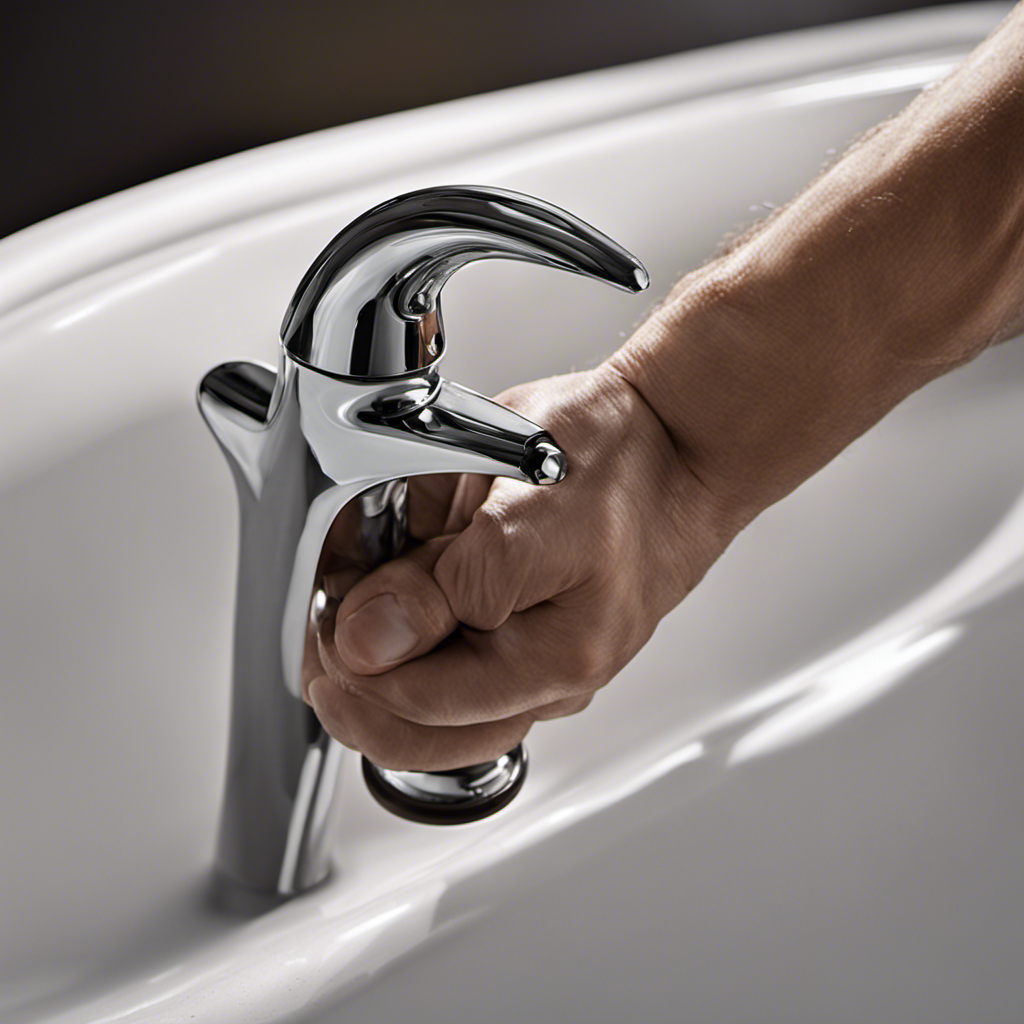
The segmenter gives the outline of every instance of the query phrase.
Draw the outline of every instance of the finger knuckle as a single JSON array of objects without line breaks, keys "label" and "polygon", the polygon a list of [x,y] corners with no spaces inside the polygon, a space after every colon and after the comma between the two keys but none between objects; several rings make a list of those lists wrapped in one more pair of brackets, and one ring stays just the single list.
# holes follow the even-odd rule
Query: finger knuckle
[{"label": "finger knuckle", "polygon": [[592,693],[608,682],[613,672],[613,652],[605,635],[587,630],[568,638],[561,657],[560,686],[552,687],[551,697],[558,700],[581,697]]},{"label": "finger knuckle", "polygon": [[588,708],[592,702],[594,697],[592,692],[578,698],[565,702],[560,712],[560,717],[569,717],[580,713]]},{"label": "finger knuckle", "polygon": [[489,756],[493,759],[505,754],[525,739],[534,723],[534,719],[529,714],[521,714],[509,723],[508,732],[500,737],[496,737],[493,743],[494,752]]},{"label": "finger knuckle", "polygon": [[510,597],[508,568],[514,557],[512,535],[499,513],[482,506],[475,514],[470,527],[436,564],[435,577],[457,619],[475,629],[494,630],[506,620],[514,600]]},{"label": "finger knuckle", "polygon": [[589,706],[593,699],[593,692],[581,696],[562,699],[554,701],[535,710],[532,715],[536,720],[540,721],[572,716],[581,712]]},{"label": "finger knuckle", "polygon": [[603,675],[605,667],[605,660],[587,644],[578,644],[568,657],[567,674],[568,688],[571,694],[579,694],[592,691],[597,685],[596,680]]},{"label": "finger knuckle", "polygon": [[443,593],[432,576],[420,566],[406,559],[400,559],[393,562],[389,580],[405,611],[412,616],[421,636],[440,640],[454,629],[453,614]]}]

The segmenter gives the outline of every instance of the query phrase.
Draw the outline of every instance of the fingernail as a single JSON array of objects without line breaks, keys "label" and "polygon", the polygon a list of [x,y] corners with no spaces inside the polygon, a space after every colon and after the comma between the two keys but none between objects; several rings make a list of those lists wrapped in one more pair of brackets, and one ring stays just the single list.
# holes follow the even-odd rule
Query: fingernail
[{"label": "fingernail", "polygon": [[410,653],[421,640],[393,594],[383,594],[372,599],[346,618],[340,625],[340,639],[348,650],[357,656],[363,663],[377,667],[397,661]]}]

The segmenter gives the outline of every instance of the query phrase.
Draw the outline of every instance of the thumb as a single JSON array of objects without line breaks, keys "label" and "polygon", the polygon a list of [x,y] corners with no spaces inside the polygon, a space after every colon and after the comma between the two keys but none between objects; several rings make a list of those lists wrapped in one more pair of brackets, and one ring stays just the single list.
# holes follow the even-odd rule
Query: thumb
[{"label": "thumb", "polygon": [[378,674],[430,651],[457,628],[458,622],[443,592],[432,575],[435,563],[454,538],[449,536],[433,538],[409,552],[382,565],[364,577],[348,590],[338,608],[334,628],[334,641],[341,662],[356,673],[367,675]]},{"label": "thumb", "polygon": [[374,570],[351,588],[338,608],[334,636],[340,662],[362,675],[379,674],[431,651],[461,624],[477,630],[495,630],[514,612],[524,610],[570,588],[574,580],[571,538],[549,537],[551,521],[533,501],[533,488],[526,485],[502,487],[503,481],[496,481],[486,502],[477,509],[467,527],[458,534],[435,538]]},{"label": "thumb", "polygon": [[375,569],[349,590],[338,609],[334,635],[341,663],[360,675],[378,675],[430,651],[462,625],[478,630],[497,630],[512,613],[544,601],[569,588],[573,581],[570,538],[549,538],[551,521],[532,500],[532,486],[496,481],[489,495],[460,534],[435,538]]}]

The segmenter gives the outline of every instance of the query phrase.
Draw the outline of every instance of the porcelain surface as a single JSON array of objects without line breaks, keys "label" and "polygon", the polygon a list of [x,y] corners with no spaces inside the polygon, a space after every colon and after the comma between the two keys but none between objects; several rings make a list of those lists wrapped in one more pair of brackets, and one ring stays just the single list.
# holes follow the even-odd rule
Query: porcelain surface
[{"label": "porcelain surface", "polygon": [[[538,726],[530,736],[531,773],[519,798],[502,814],[470,826],[435,830],[386,815],[364,791],[355,756],[346,765],[335,877],[320,889],[251,921],[214,914],[204,901],[225,761],[236,515],[231,481],[193,406],[194,385],[209,366],[229,358],[275,359],[276,325],[308,260],[347,220],[380,200],[413,188],[462,181],[522,189],[572,210],[634,250],[652,273],[654,297],[711,252],[723,233],[788,199],[833,154],[946,71],[993,27],[1007,5],[973,4],[744,43],[410,112],[282,143],[164,179],[68,213],[0,242],[0,530],[4,567],[0,591],[0,811],[6,824],[0,866],[0,1016],[5,1022],[538,1021],[1013,1021],[1024,1016],[1022,846],[1024,547],[1024,346],[1011,342],[921,392],[743,534],[699,588],[583,715]],[[445,289],[449,376],[484,393],[600,360],[648,308],[592,283],[518,264],[467,268]]]}]

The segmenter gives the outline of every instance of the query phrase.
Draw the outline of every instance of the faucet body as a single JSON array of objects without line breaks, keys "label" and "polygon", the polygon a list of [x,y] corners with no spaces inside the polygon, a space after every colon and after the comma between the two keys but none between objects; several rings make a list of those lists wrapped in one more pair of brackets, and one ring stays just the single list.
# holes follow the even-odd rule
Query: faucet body
[{"label": "faucet body", "polygon": [[[327,878],[335,785],[342,752],[301,699],[302,668],[330,531],[332,558],[361,574],[400,551],[405,539],[405,479],[419,474],[475,472],[542,484],[557,483],[566,472],[566,458],[546,431],[524,417],[441,377],[437,365],[445,349],[438,291],[453,271],[473,259],[503,256],[572,269],[636,291],[647,281],[636,259],[574,217],[531,198],[493,189],[462,187],[426,190],[382,204],[341,232],[309,268],[284,319],[278,369],[251,362],[228,362],[208,372],[197,389],[199,409],[224,452],[235,480],[240,510],[240,551],[237,586],[230,743],[216,864],[219,875],[245,890],[284,897],[303,891]],[[371,787],[421,792],[427,802],[445,804],[455,787],[479,804],[507,768],[506,791],[518,789],[525,766],[509,759],[450,773],[389,772],[364,764]]]}]

